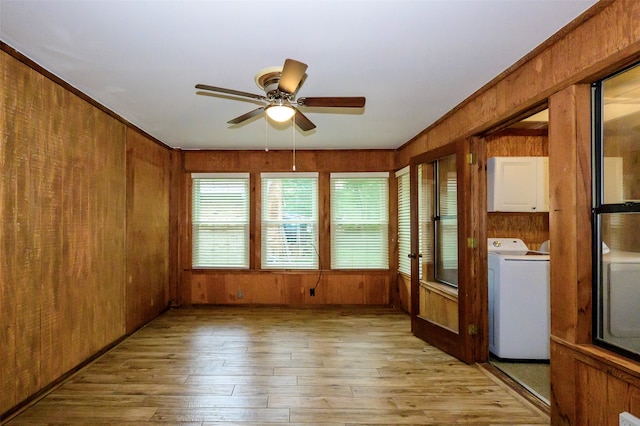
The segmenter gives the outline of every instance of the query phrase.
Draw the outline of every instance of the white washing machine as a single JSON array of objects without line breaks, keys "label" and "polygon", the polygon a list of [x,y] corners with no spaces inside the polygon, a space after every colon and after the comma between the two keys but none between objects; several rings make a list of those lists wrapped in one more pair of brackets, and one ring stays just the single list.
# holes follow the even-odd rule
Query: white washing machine
[{"label": "white washing machine", "polygon": [[639,282],[640,272],[640,253],[609,250],[604,250],[602,262],[603,289],[602,294],[603,301],[602,306],[602,336],[606,341],[640,353],[640,286]]},{"label": "white washing machine", "polygon": [[498,358],[510,360],[548,360],[550,356],[550,292],[549,257],[547,253],[529,251],[525,243],[518,238],[489,238],[488,244],[489,328],[489,351]]}]

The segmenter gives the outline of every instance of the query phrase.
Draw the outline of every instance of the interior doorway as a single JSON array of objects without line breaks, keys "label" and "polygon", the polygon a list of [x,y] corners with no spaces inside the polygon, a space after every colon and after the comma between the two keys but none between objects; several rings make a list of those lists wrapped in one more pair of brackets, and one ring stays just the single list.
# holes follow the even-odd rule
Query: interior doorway
[{"label": "interior doorway", "polygon": [[[548,158],[548,110],[545,109],[484,137],[487,162],[493,157],[511,160],[521,157],[522,161],[518,164],[509,161],[522,169],[526,166],[538,175],[531,180],[513,185],[514,174],[507,176],[508,183],[512,184],[513,192],[520,199],[499,203],[498,197],[507,198],[508,194],[495,195],[493,186],[497,185],[495,175],[491,177],[488,169],[487,177],[487,200],[486,233],[487,239],[519,239],[526,245],[525,249],[542,252],[548,247],[549,227],[548,202],[544,206],[544,196],[548,197],[548,173],[544,166],[534,166],[541,161],[527,161],[526,158],[535,157],[534,160]],[[526,353],[513,355],[508,351],[499,351],[494,348],[489,355],[489,361],[492,366],[498,369],[519,385],[548,405],[550,404],[550,384],[549,357],[540,355],[530,356]],[[489,341],[492,343],[498,333],[494,321],[511,321],[502,314],[500,320],[496,320],[496,307],[492,306],[492,292],[496,292],[489,283]],[[531,327],[545,327],[544,333],[549,334],[549,323],[532,318],[527,325]],[[550,303],[547,296],[543,306],[538,307],[549,315]],[[546,281],[535,285],[546,286],[548,295],[549,281],[547,277]],[[487,267],[490,283],[493,278],[491,269]],[[536,196],[536,192],[543,195],[543,200]],[[511,344],[507,338],[502,337],[507,345]],[[517,315],[517,310],[509,315]]]}]

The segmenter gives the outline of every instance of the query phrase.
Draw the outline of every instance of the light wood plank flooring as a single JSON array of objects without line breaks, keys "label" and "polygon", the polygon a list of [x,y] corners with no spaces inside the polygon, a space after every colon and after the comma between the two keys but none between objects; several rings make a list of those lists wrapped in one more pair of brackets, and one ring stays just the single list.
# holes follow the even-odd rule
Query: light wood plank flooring
[{"label": "light wood plank flooring", "polygon": [[548,417],[477,366],[461,363],[411,335],[409,316],[393,308],[349,307],[314,308],[278,307],[212,307],[208,308],[170,310],[77,373],[45,397],[9,421],[7,425],[62,424],[100,424],[137,425],[153,423],[200,425],[231,424],[343,425],[360,424],[427,425],[455,424],[496,425],[550,424]]}]

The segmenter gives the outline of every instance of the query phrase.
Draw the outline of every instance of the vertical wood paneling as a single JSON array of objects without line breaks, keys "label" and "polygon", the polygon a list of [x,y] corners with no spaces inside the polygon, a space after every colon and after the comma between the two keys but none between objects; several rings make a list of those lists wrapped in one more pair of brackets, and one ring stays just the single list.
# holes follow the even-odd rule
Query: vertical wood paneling
[{"label": "vertical wood paneling", "polygon": [[[603,424],[609,424],[614,425],[619,424],[619,413],[631,410],[631,395],[632,388],[629,383],[619,379],[611,375],[607,375],[607,385],[604,397],[607,404],[603,404],[606,409],[606,417]],[[591,369],[597,372],[598,371],[595,367]]]},{"label": "vertical wood paneling", "polygon": [[34,233],[36,225],[31,200],[38,202],[30,191],[31,170],[29,166],[30,146],[37,136],[38,121],[42,108],[41,88],[43,79],[13,61],[4,59],[3,102],[3,132],[2,147],[3,177],[2,242],[2,256],[3,316],[1,321],[7,353],[6,361],[0,362],[3,380],[2,399],[1,408],[6,408],[28,396],[38,386],[39,374],[33,374],[32,353],[35,358],[40,358],[38,329],[40,316],[39,309],[31,309],[31,298],[36,295],[40,275],[37,250],[32,242],[38,238]]},{"label": "vertical wood paneling", "polygon": [[[389,305],[389,285],[388,274],[381,272],[333,272],[320,274],[320,271],[282,272],[262,272],[258,271],[236,272],[202,272],[192,271],[191,276],[191,290],[189,298],[191,304],[266,304],[293,305],[308,304],[312,305],[329,304],[335,305],[348,304]],[[314,296],[310,296],[309,288],[316,288]]]},{"label": "vertical wood paneling", "polygon": [[[44,110],[50,112],[47,116],[43,115],[40,123],[50,137],[45,137],[38,145],[44,149],[45,161],[41,174],[42,186],[46,191],[41,196],[41,214],[44,222],[41,231],[47,244],[42,249],[47,253],[60,253],[63,247],[64,231],[61,225],[62,201],[60,191],[63,187],[62,161],[64,157],[64,140],[62,136],[63,90],[57,86],[45,83]],[[64,352],[65,343],[61,318],[61,307],[63,306],[67,281],[63,279],[64,270],[61,257],[48,255],[43,257],[41,281],[49,285],[43,285],[39,297],[43,309],[40,323],[42,343],[42,365],[41,372],[43,385],[56,379],[64,368],[64,358],[57,355]]]},{"label": "vertical wood paneling", "polygon": [[[13,127],[7,125],[12,119],[16,109],[15,89],[12,85],[8,84],[10,71],[6,56],[0,52],[0,110],[0,166],[2,173],[0,180],[0,241],[1,253],[8,253],[14,249],[16,204],[15,181],[16,174],[15,155],[15,139]],[[14,387],[16,339],[16,285],[8,285],[15,269],[14,258],[2,255],[0,266],[0,354],[2,358],[0,365],[0,396],[0,413],[17,403]]]},{"label": "vertical wood paneling", "polygon": [[589,425],[597,426],[606,424],[605,405],[603,403],[607,398],[607,374],[581,362],[578,362],[576,370],[576,400],[580,402],[576,414],[576,424],[588,426]]},{"label": "vertical wood paneling", "polygon": [[127,243],[126,326],[127,332],[133,331],[156,316],[168,305],[169,291],[169,224],[170,157],[168,150],[145,137],[137,131],[127,129]]},{"label": "vertical wood paneling", "polygon": [[486,233],[488,238],[506,238],[513,237],[522,239],[530,249],[538,249],[543,242],[549,239],[549,218],[548,213],[488,213],[486,223]]},{"label": "vertical wood paneling", "polygon": [[576,361],[572,355],[552,339],[550,346],[550,356],[553,361],[550,364],[551,404],[551,414],[552,424],[557,425],[571,425],[575,424],[576,412],[576,371]]},{"label": "vertical wood paneling", "polygon": [[5,412],[34,394],[97,352],[123,335],[125,195],[124,125],[2,51],[2,77],[0,92],[2,101],[1,145],[2,179],[0,183],[0,237],[2,246],[0,331],[0,413]]}]

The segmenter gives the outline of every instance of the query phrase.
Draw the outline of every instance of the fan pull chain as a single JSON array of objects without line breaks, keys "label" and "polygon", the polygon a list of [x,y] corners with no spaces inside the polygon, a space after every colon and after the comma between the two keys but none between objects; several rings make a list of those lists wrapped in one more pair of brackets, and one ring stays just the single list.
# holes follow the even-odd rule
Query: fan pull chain
[{"label": "fan pull chain", "polygon": [[292,128],[293,152],[293,171],[296,171],[296,154],[295,135],[295,123],[294,118],[295,120],[295,113],[292,117]]},{"label": "fan pull chain", "polygon": [[268,144],[268,119],[267,114],[264,114],[265,120],[265,152],[267,152],[269,151]]}]

